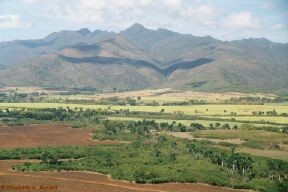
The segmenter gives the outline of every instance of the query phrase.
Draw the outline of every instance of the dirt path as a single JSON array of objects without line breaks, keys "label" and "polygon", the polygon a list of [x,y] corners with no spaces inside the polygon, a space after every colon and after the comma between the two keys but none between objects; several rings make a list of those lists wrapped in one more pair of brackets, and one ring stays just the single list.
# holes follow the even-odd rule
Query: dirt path
[{"label": "dirt path", "polygon": [[[204,184],[178,184],[174,183],[153,185],[151,184],[144,185],[131,183],[130,182],[113,180],[106,176],[101,174],[86,172],[61,172],[15,172],[10,169],[12,165],[13,165],[25,162],[22,160],[11,160],[7,161],[0,161],[0,186],[3,185],[22,186],[26,185],[31,187],[35,186],[36,190],[20,190],[26,192],[44,191],[63,192],[231,192],[244,191],[242,190],[236,190],[222,187],[212,186]],[[57,186],[57,189],[53,190],[37,190],[41,186],[49,186],[53,187]],[[0,190],[2,192],[10,191],[8,190]]]}]

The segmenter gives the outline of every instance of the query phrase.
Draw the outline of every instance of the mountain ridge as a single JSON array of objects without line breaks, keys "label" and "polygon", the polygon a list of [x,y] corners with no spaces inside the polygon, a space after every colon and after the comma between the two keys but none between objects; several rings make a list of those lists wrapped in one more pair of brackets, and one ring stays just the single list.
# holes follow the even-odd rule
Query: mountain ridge
[{"label": "mountain ridge", "polygon": [[[187,34],[182,34],[164,29],[151,30],[137,23],[119,33],[96,30],[92,32],[85,28],[75,31],[63,31],[53,33],[42,39],[34,40],[25,40],[0,43],[0,83],[4,86],[31,85],[69,87],[84,87],[130,89],[134,89],[166,87],[174,87],[182,89],[191,89],[207,91],[246,91],[286,92],[288,83],[287,73],[288,69],[288,44],[275,43],[265,38],[254,38],[231,41],[221,41],[209,36],[199,37]],[[72,71],[80,66],[81,70]],[[73,72],[75,77],[68,71]],[[45,82],[41,80],[44,76]],[[22,74],[18,75],[22,69]],[[31,77],[33,81],[27,78]]]}]

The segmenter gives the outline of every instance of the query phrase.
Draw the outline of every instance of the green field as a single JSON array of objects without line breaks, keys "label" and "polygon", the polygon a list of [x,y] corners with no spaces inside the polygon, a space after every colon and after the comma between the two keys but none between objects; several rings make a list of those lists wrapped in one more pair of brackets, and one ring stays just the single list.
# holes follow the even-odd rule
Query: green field
[{"label": "green field", "polygon": [[[212,139],[220,139],[224,142],[228,139],[239,139],[245,142],[240,145],[237,145],[235,150],[238,152],[247,153],[252,155],[273,158],[280,159],[288,161],[288,134],[279,133],[260,130],[201,130],[201,131],[190,133],[193,137],[199,138]],[[216,146],[225,149],[225,147],[221,146]],[[230,150],[229,146],[226,150]]]},{"label": "green field", "polygon": [[188,115],[226,115],[232,113],[230,112],[235,112],[239,115],[252,115],[252,111],[271,111],[275,109],[278,113],[288,113],[288,106],[274,105],[196,105],[174,106],[125,106],[93,105],[75,104],[55,103],[0,103],[0,107],[5,108],[52,108],[63,107],[78,108],[82,107],[84,109],[107,109],[109,108],[113,110],[128,109],[131,111],[155,112],[160,112],[163,108],[165,113],[173,113],[182,112]]},{"label": "green field", "polygon": [[233,139],[238,138],[242,140],[266,143],[278,143],[276,144],[284,143],[288,143],[288,134],[278,133],[259,130],[202,130],[191,134],[195,137],[207,138],[222,139]]}]

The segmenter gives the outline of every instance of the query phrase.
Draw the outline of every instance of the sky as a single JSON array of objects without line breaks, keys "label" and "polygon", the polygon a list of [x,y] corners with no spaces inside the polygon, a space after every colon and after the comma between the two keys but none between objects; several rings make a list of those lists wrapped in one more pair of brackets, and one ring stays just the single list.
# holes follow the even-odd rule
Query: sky
[{"label": "sky", "polygon": [[260,38],[264,37],[275,42],[288,43],[288,0],[0,0],[0,41],[7,41],[19,39],[33,39],[42,38],[53,32],[64,30],[77,30],[81,28],[88,28],[93,31],[98,29],[117,32],[126,29],[134,23],[139,23],[150,29],[164,28],[181,33],[190,34],[197,36],[206,36],[208,35],[221,40],[232,40],[248,38]]}]

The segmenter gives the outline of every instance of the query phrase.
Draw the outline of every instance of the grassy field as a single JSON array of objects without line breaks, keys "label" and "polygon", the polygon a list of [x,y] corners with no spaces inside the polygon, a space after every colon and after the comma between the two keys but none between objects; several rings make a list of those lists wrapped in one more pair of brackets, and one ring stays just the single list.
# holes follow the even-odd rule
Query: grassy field
[{"label": "grassy field", "polygon": [[[288,134],[279,133],[271,132],[260,130],[205,130],[191,133],[193,137],[201,138],[214,139],[222,139],[224,143],[226,139],[239,139],[247,142],[240,144],[242,145],[237,145],[236,150],[237,152],[241,152],[257,156],[280,159],[288,161],[288,152],[287,148],[288,138]],[[228,147],[227,150],[231,150]]]},{"label": "grassy field", "polygon": [[[239,152],[247,153],[252,155],[273,158],[280,159],[288,161],[288,152],[287,148],[288,138],[288,134],[279,133],[271,132],[260,130],[202,130],[204,131],[194,132],[190,134],[194,137],[202,138],[217,139],[222,139],[224,143],[226,139],[239,139],[246,142],[241,144],[236,147],[236,151]],[[230,148],[227,149],[230,150]]]},{"label": "grassy field", "polygon": [[191,134],[195,137],[207,138],[222,139],[233,139],[238,138],[242,140],[266,143],[287,143],[288,141],[288,134],[278,133],[259,130],[202,130]]},{"label": "grassy field", "polygon": [[63,107],[78,108],[82,107],[84,109],[107,109],[109,108],[113,110],[128,109],[131,111],[155,112],[160,112],[163,108],[165,113],[170,113],[183,112],[184,114],[191,115],[228,115],[232,112],[236,112],[239,115],[252,115],[252,111],[271,111],[275,109],[278,113],[288,113],[288,107],[279,105],[198,105],[176,106],[125,106],[93,105],[73,104],[57,103],[0,103],[0,107],[5,108],[52,108]]},{"label": "grassy field", "polygon": [[[252,116],[212,116],[214,117],[224,119],[232,119],[232,118],[237,120],[244,121],[256,121],[266,123],[264,122],[268,123],[270,122],[277,123],[288,124],[288,117],[280,116],[256,116],[250,115]],[[210,116],[205,116],[208,117],[212,117]]]},{"label": "grassy field", "polygon": [[[281,150],[265,149],[257,149],[253,148],[245,147],[245,143],[247,142],[247,141],[239,139],[239,137],[232,138],[228,139],[223,139],[223,137],[221,137],[221,139],[213,139],[205,137],[195,137],[189,132],[169,132],[171,133],[166,133],[166,134],[181,138],[192,140],[194,139],[199,140],[212,142],[213,144],[212,146],[217,148],[226,150],[230,151],[232,147],[227,147],[220,144],[222,143],[235,144],[237,144],[233,146],[236,146],[235,151],[241,153],[246,153],[251,155],[256,156],[279,159],[287,161],[288,159],[288,153],[287,146],[286,144],[284,148],[283,146],[285,145],[281,145],[279,146],[283,147]],[[244,144],[244,145],[240,145],[243,144]]]},{"label": "grassy field", "polygon": [[279,159],[287,161],[288,159],[288,152],[286,151],[269,150],[263,149],[265,150],[256,149],[245,147],[238,147],[237,149],[236,147],[236,152],[247,153],[256,156],[272,158]]}]

